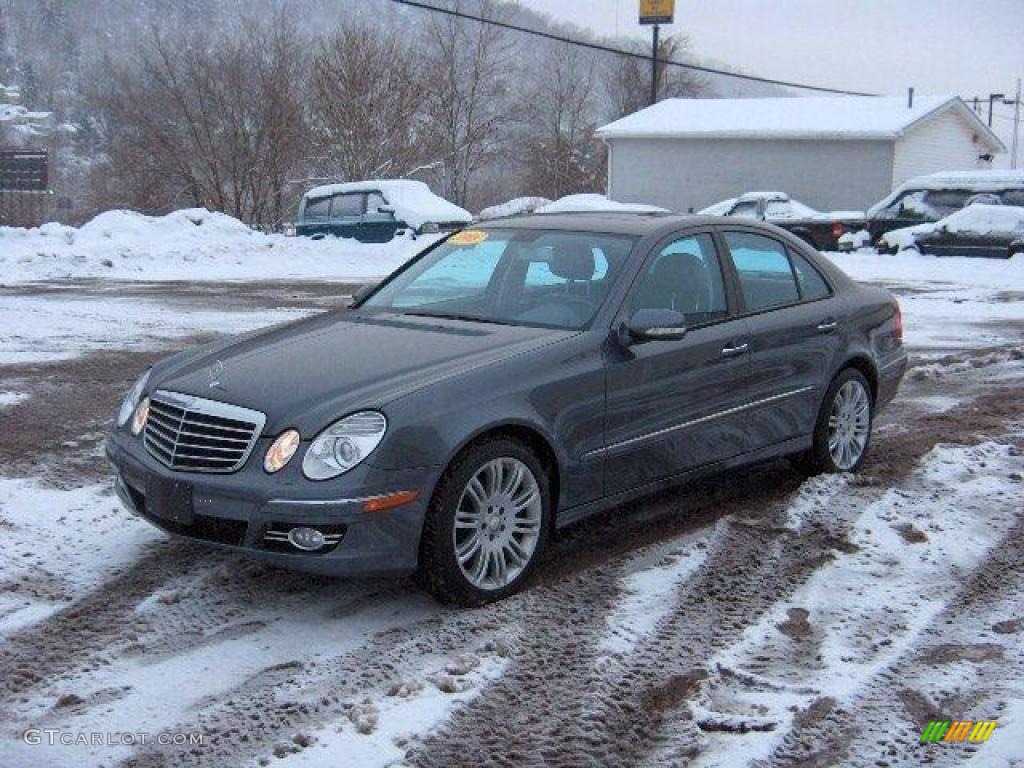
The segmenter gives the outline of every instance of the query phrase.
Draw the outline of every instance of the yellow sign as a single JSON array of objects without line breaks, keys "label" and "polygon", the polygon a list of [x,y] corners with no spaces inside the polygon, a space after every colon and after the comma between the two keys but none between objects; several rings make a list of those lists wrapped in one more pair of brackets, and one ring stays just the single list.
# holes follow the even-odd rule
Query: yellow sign
[{"label": "yellow sign", "polygon": [[447,242],[456,245],[477,245],[487,240],[488,236],[487,232],[479,230],[463,230],[452,235]]},{"label": "yellow sign", "polygon": [[639,5],[639,23],[643,25],[664,24],[672,24],[674,15],[674,0],[640,0]]}]

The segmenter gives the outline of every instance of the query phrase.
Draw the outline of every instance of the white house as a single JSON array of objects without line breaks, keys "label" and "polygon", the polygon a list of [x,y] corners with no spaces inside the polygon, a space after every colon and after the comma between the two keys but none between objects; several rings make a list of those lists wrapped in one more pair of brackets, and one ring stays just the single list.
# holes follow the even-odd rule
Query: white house
[{"label": "white house", "polygon": [[648,203],[679,211],[698,210],[715,202],[753,190],[776,189],[819,209],[863,209],[882,198],[905,179],[944,170],[965,170],[988,167],[993,155],[1007,150],[1001,141],[960,98],[952,96],[913,98],[876,97],[833,97],[744,99],[668,99],[600,128],[597,135],[609,146],[608,195],[615,201]]}]

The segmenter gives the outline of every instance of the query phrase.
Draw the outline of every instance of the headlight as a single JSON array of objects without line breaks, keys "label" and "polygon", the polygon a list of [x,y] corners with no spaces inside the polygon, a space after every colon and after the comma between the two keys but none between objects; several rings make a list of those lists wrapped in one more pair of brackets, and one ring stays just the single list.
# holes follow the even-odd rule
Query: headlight
[{"label": "headlight", "polygon": [[364,411],[345,417],[326,428],[315,438],[306,452],[302,467],[305,477],[314,480],[328,479],[348,471],[368,456],[381,442],[386,430],[386,420],[382,413],[371,411]]},{"label": "headlight", "polygon": [[147,370],[134,384],[124,399],[120,407],[117,420],[117,426],[122,427],[128,422],[135,410],[141,398],[149,377],[151,371]]}]

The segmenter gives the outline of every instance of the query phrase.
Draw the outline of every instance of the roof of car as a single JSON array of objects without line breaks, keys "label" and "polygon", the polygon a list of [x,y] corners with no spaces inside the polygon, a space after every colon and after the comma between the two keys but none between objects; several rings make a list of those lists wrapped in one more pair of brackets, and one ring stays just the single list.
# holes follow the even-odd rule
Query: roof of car
[{"label": "roof of car", "polygon": [[736,224],[735,219],[689,214],[596,211],[592,212],[574,212],[545,214],[539,213],[489,220],[474,226],[491,229],[506,228],[540,229],[595,232],[641,236],[701,223],[721,223]]},{"label": "roof of car", "polygon": [[761,222],[745,219],[730,218],[723,216],[704,216],[692,213],[644,213],[601,211],[575,211],[571,213],[537,213],[485,221],[474,224],[472,228],[489,229],[560,229],[566,231],[602,232],[608,234],[633,234],[636,238],[702,224],[717,224],[730,226],[743,225],[762,226]]}]

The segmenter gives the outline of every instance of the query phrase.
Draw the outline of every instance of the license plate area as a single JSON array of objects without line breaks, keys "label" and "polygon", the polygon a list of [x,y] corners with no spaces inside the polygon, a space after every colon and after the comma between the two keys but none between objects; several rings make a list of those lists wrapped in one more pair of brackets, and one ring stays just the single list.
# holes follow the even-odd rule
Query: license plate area
[{"label": "license plate area", "polygon": [[183,525],[191,525],[193,521],[192,489],[189,484],[177,481],[169,480],[155,476],[150,476],[146,481],[145,509],[146,513],[154,518],[171,521]]}]

